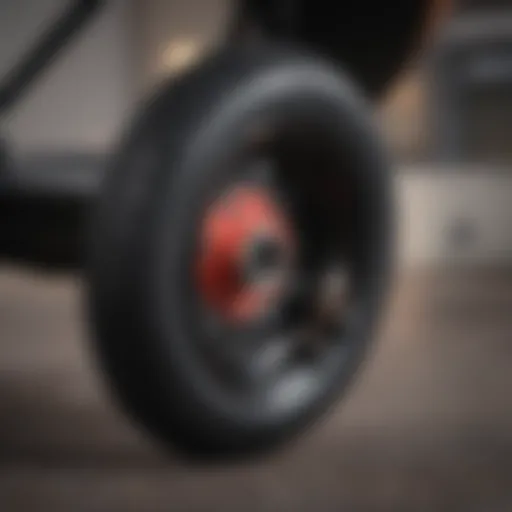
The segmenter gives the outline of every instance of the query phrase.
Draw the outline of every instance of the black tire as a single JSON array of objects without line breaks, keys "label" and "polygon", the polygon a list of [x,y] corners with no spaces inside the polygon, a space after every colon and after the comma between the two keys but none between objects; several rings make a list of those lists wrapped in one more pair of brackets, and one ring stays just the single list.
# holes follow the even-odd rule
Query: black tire
[{"label": "black tire", "polygon": [[329,0],[295,0],[288,2],[269,0],[243,0],[237,3],[239,9],[233,31],[235,35],[258,31],[265,37],[271,37],[305,46],[345,67],[357,80],[360,87],[377,100],[386,92],[395,78],[420,48],[434,2],[427,0],[395,0],[391,2],[333,2]]},{"label": "black tire", "polygon": [[[390,251],[391,199],[387,159],[371,127],[372,115],[347,78],[317,58],[288,48],[249,46],[223,50],[199,67],[163,89],[146,107],[123,143],[108,178],[94,218],[87,275],[89,286],[88,300],[98,356],[118,398],[130,415],[159,439],[185,456],[205,461],[260,454],[285,443],[321,416],[342,394],[363,359],[377,320],[389,275]],[[339,362],[334,357],[331,370],[314,396],[279,413],[256,410],[250,403],[231,403],[202,374],[196,360],[187,300],[190,284],[186,278],[195,222],[200,214],[203,193],[226,171],[228,161],[246,143],[251,125],[269,121],[314,131],[345,164],[342,169],[356,185],[360,229],[355,239],[360,275],[360,313],[346,335],[351,349]]]}]

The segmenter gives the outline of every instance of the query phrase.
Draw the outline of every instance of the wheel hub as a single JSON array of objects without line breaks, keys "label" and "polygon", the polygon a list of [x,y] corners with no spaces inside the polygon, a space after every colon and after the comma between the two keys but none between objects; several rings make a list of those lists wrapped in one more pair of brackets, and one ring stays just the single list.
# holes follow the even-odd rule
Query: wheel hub
[{"label": "wheel hub", "polygon": [[200,293],[205,302],[225,319],[232,321],[243,322],[259,319],[284,295],[290,275],[295,246],[291,229],[286,217],[279,204],[264,186],[238,186],[212,204],[207,211],[201,230],[201,249],[198,260],[198,281]]}]

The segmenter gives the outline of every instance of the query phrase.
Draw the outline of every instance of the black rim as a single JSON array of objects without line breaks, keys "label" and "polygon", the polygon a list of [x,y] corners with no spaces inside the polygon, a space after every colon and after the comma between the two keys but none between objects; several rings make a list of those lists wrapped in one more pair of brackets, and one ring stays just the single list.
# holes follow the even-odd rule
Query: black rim
[{"label": "black rim", "polygon": [[[390,191],[388,187],[386,158],[369,126],[370,119],[360,111],[358,102],[350,103],[350,90],[339,89],[339,80],[331,75],[319,91],[318,82],[298,73],[305,81],[285,90],[277,89],[261,107],[255,108],[260,88],[250,88],[240,101],[220,115],[194,138],[194,144],[203,144],[201,152],[182,154],[185,165],[177,176],[163,185],[160,206],[155,213],[155,250],[151,265],[151,281],[156,293],[150,290],[151,316],[155,319],[158,339],[174,367],[178,384],[188,387],[189,399],[207,408],[213,416],[224,421],[250,422],[253,428],[270,428],[283,420],[298,421],[319,412],[339,396],[349,383],[364,354],[375,325],[389,267]],[[192,265],[198,251],[198,234],[207,205],[256,163],[262,161],[271,162],[278,190],[284,190],[302,240],[306,241],[302,253],[309,269],[326,268],[328,263],[345,264],[350,273],[351,301],[346,310],[346,320],[332,338],[336,342],[302,372],[304,364],[286,380],[278,371],[278,383],[267,377],[252,385],[238,387],[221,378],[203,347],[212,344],[210,330],[203,325]],[[297,381],[309,383],[303,393]],[[283,389],[293,390],[296,401],[291,398]],[[174,155],[168,154],[168,165],[172,165]],[[280,401],[274,397],[288,396]],[[178,304],[170,310],[168,304]]]},{"label": "black rim", "polygon": [[[234,182],[256,181],[266,185],[288,213],[298,240],[299,256],[286,296],[260,321],[236,328],[225,323],[205,307],[195,287],[191,285],[190,310],[190,324],[193,328],[196,354],[213,385],[230,398],[253,408],[276,411],[294,409],[302,403],[307,403],[323,392],[335,373],[342,373],[355,340],[350,338],[350,322],[356,320],[358,308],[356,254],[351,244],[356,224],[355,213],[350,204],[350,192],[354,187],[347,174],[340,173],[332,154],[321,145],[302,154],[288,147],[289,141],[283,139],[251,150],[246,158],[241,158],[238,166],[223,182],[211,187],[208,195],[213,198]],[[329,300],[328,294],[339,296]],[[321,172],[310,172],[313,167]]]}]

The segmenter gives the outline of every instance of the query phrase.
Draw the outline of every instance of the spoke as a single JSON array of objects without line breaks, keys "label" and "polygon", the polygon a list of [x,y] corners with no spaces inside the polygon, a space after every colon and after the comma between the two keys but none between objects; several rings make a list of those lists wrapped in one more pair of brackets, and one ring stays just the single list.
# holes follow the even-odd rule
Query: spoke
[{"label": "spoke", "polygon": [[248,372],[247,377],[249,383],[260,383],[264,385],[268,385],[270,381],[275,380],[290,361],[294,350],[294,343],[292,339],[283,336],[266,341],[258,350],[253,353],[247,368]]},{"label": "spoke", "polygon": [[296,368],[295,372],[289,374],[287,378],[282,381],[275,383],[275,386],[269,386],[267,395],[263,395],[267,405],[277,409],[294,409],[297,405],[308,401],[310,397],[314,395],[321,381],[321,377],[317,372],[310,368],[308,369],[304,368]]}]

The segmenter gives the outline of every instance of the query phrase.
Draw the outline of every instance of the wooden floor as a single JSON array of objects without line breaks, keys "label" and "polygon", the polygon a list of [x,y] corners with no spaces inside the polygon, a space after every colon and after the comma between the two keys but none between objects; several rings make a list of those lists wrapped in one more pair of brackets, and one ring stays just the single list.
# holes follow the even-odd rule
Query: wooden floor
[{"label": "wooden floor", "polygon": [[186,468],[164,456],[125,421],[109,403],[87,348],[85,329],[80,316],[79,283],[68,277],[45,277],[6,268],[0,272],[0,512],[124,512],[195,511],[250,512],[254,511],[381,512],[512,512],[512,272],[415,274],[401,279],[377,348],[348,399],[322,424],[286,452],[254,465],[198,471]]}]

